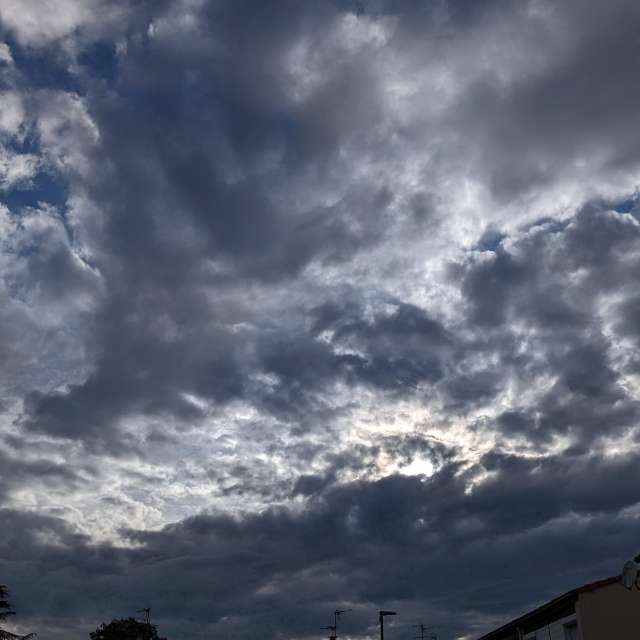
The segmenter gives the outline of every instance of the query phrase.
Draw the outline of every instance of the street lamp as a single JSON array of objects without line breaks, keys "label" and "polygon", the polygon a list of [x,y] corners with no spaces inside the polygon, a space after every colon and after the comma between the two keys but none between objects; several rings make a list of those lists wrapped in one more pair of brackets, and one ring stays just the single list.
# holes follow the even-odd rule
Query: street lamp
[{"label": "street lamp", "polygon": [[387,616],[397,615],[398,614],[394,611],[390,611],[381,610],[379,613],[380,635],[380,640],[384,640],[384,617]]}]

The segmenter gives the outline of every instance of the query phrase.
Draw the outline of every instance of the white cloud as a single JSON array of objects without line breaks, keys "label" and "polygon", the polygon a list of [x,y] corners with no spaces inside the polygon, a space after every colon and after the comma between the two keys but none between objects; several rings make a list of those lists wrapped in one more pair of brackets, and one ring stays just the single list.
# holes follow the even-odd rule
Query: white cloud
[{"label": "white cloud", "polygon": [[22,43],[33,46],[41,46],[68,35],[89,21],[98,20],[101,6],[101,0],[4,0],[0,5],[0,17],[7,27],[14,31],[16,35]]},{"label": "white cloud", "polygon": [[24,123],[26,115],[23,100],[19,93],[15,91],[5,91],[0,94],[0,132],[10,136],[15,136],[19,134]]},{"label": "white cloud", "polygon": [[0,62],[10,65],[13,64],[13,59],[10,47],[6,43],[0,42]]},{"label": "white cloud", "polygon": [[63,172],[72,171],[82,174],[91,170],[87,157],[91,149],[99,139],[99,132],[87,109],[83,99],[79,96],[72,93],[51,91],[38,94],[38,110],[37,127],[39,132],[42,153],[55,168]]},{"label": "white cloud", "polygon": [[26,154],[12,153],[5,148],[0,148],[0,189],[8,189],[17,186],[28,187],[28,182],[37,172],[39,164],[39,158],[32,154]]}]

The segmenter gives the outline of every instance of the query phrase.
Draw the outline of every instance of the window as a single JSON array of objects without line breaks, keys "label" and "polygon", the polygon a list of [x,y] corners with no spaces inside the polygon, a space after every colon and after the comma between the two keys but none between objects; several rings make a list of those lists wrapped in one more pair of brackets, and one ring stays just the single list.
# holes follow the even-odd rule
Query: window
[{"label": "window", "polygon": [[564,625],[564,636],[565,640],[578,640],[577,628],[577,624],[575,621]]}]

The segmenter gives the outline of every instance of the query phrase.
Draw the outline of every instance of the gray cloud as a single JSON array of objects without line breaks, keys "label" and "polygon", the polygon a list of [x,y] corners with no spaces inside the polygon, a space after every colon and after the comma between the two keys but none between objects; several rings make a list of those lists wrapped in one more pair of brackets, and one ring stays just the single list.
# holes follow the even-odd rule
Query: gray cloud
[{"label": "gray cloud", "polygon": [[[502,335],[501,363],[512,362],[518,366],[514,373],[526,384],[545,378],[553,383],[539,401],[524,410],[507,410],[497,422],[506,433],[520,432],[530,438],[547,438],[554,434],[575,434],[578,439],[606,436],[637,426],[637,399],[621,383],[622,372],[614,362],[613,350],[618,337],[605,334],[605,323],[610,321],[600,310],[614,290],[623,296],[629,295],[627,282],[637,267],[635,248],[639,226],[633,217],[589,205],[561,229],[545,226],[535,229],[506,248],[500,245],[495,252],[476,254],[464,268],[459,265],[452,267],[452,277],[461,278],[461,286],[469,305],[471,321]],[[523,333],[534,349],[524,349]],[[624,326],[626,320],[614,318],[614,323]],[[598,243],[598,259],[592,254]],[[624,313],[628,308],[624,305],[618,308]],[[513,348],[520,353],[514,360]]]},{"label": "gray cloud", "polygon": [[52,638],[81,637],[101,620],[150,605],[170,637],[230,636],[312,637],[338,603],[353,607],[348,634],[364,638],[376,607],[395,606],[408,624],[428,615],[445,637],[468,637],[575,583],[614,572],[637,549],[638,371],[640,240],[637,187],[636,7],[628,0],[587,8],[583,3],[378,0],[355,2],[63,2],[53,17],[35,0],[26,7],[11,1],[0,9],[0,162],[0,448],[2,520],[13,523],[0,543],[0,579],[10,585],[24,623],[50,628]]},{"label": "gray cloud", "polygon": [[[312,624],[333,604],[332,575],[350,602],[360,603],[359,622],[367,624],[366,612],[387,601],[435,601],[440,607],[440,620],[451,626],[449,634],[461,630],[458,608],[487,615],[493,610],[487,606],[487,594],[499,594],[507,583],[510,596],[500,601],[500,608],[517,606],[523,597],[538,597],[550,594],[549,575],[564,584],[618,561],[617,544],[634,536],[638,524],[629,516],[616,515],[619,509],[635,504],[634,479],[638,465],[635,456],[606,460],[598,456],[566,455],[530,460],[495,453],[484,458],[483,465],[493,475],[470,492],[465,490],[471,476],[450,464],[428,480],[401,476],[340,486],[312,501],[303,513],[280,509],[234,518],[221,514],[197,516],[155,532],[128,531],[127,535],[141,546],[129,550],[90,545],[59,520],[6,512],[22,533],[3,542],[3,574],[33,595],[39,592],[37,615],[52,615],[60,602],[89,617],[107,615],[140,598],[156,607],[160,620],[176,627],[195,618],[221,632],[242,635],[249,625],[265,618],[274,624],[274,613],[295,605],[290,622],[291,632],[314,636]],[[586,541],[615,527],[618,531],[595,554]],[[456,562],[469,568],[462,586],[445,566]],[[519,586],[513,572],[527,572],[529,586],[528,594]],[[73,590],[77,580],[89,579],[90,585],[80,597]],[[25,613],[37,610],[23,594]],[[30,584],[29,577],[37,571],[45,580]],[[439,575],[438,581],[419,579],[425,575]],[[399,562],[401,555],[411,557],[411,564]],[[581,553],[588,555],[588,563],[580,563]]]}]

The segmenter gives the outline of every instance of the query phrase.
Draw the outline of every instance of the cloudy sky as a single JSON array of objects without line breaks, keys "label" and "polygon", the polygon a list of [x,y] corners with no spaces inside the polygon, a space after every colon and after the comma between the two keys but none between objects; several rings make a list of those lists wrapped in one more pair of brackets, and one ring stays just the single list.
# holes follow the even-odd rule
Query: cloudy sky
[{"label": "cloudy sky", "polygon": [[441,640],[471,638],[567,588],[616,573],[640,548],[640,24],[640,4],[634,0],[272,0],[0,0],[0,581],[12,589],[16,631],[38,631],[42,640],[81,640],[99,623],[146,607],[171,639],[319,639],[335,606],[352,608],[341,628],[351,638],[375,637],[377,608],[397,608],[389,638],[411,640],[416,623],[435,624]]}]

